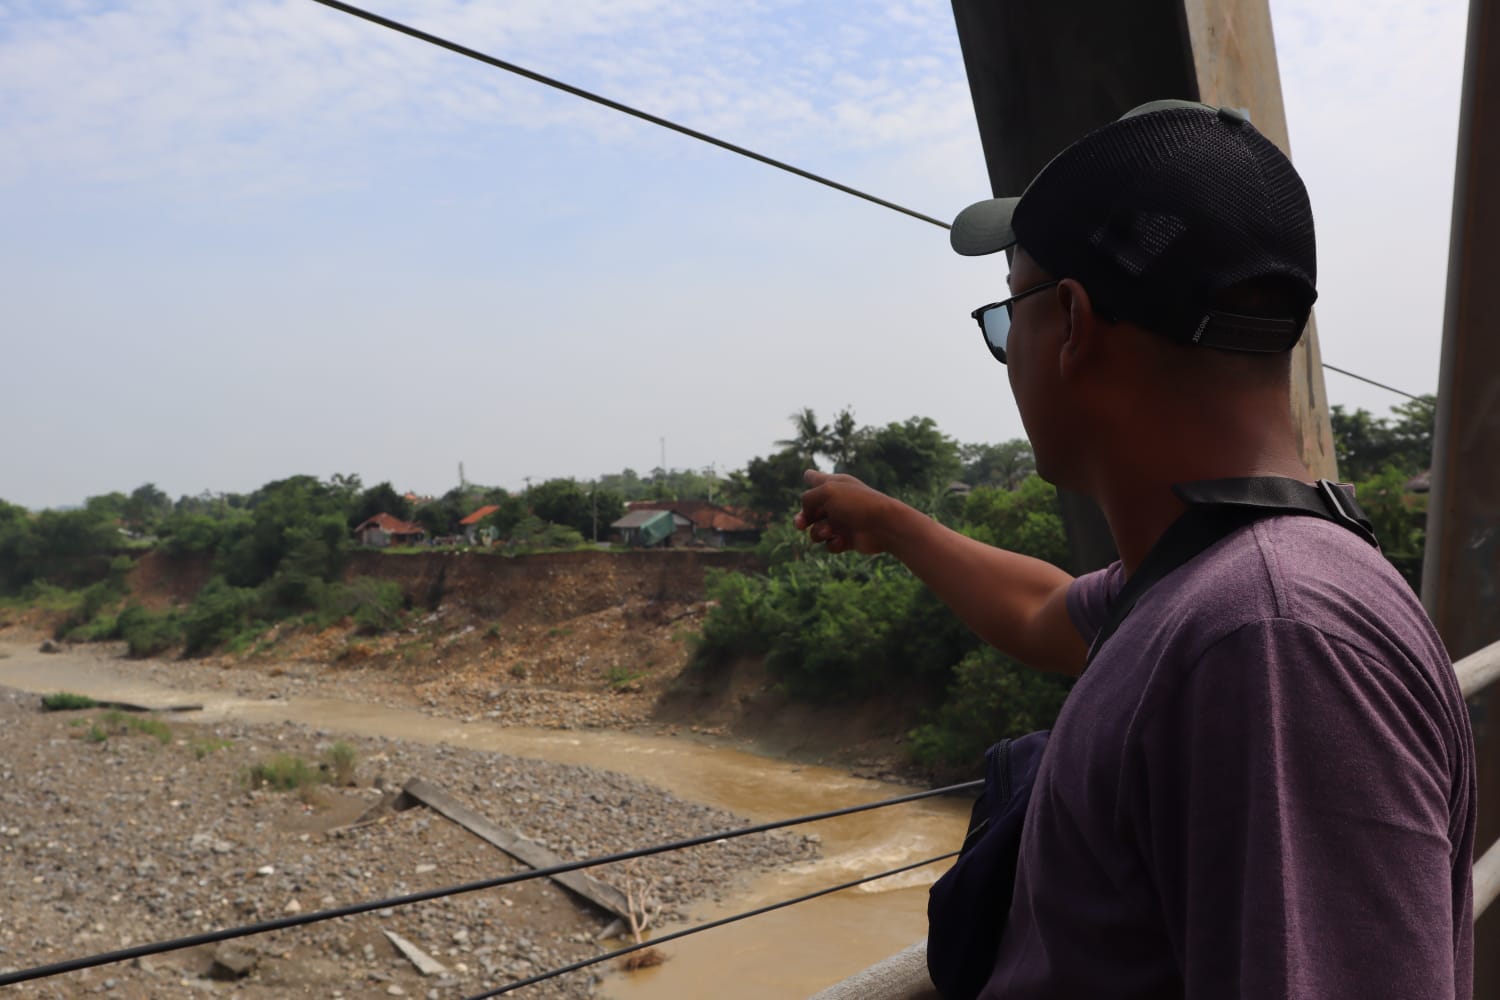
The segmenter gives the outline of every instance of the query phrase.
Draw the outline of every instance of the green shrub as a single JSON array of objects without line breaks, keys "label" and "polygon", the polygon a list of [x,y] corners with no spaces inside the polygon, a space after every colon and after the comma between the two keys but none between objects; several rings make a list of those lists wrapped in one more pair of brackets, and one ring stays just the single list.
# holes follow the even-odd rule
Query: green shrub
[{"label": "green shrub", "polygon": [[325,753],[323,762],[329,779],[337,786],[349,786],[355,783],[357,752],[351,745],[343,742],[335,742]]},{"label": "green shrub", "polygon": [[59,692],[42,697],[41,703],[44,710],[50,712],[94,708],[98,703],[88,696],[69,692]]},{"label": "green shrub", "polygon": [[127,643],[128,655],[133,658],[142,658],[160,655],[181,641],[182,635],[175,613],[155,614],[136,604],[130,603],[120,613],[117,620],[117,635]]},{"label": "green shrub", "polygon": [[931,720],[910,732],[912,758],[938,775],[958,777],[977,775],[985,748],[1000,739],[1051,726],[1072,684],[1072,679],[1029,669],[986,645],[969,654],[956,666],[946,699]]},{"label": "green shrub", "polygon": [[64,618],[54,628],[54,638],[87,641],[114,639],[118,632],[114,617],[103,614],[105,608],[119,601],[124,595],[123,571],[117,567],[122,560],[127,571],[131,561],[125,557],[117,557],[111,564],[111,575],[106,579],[93,584],[82,590]]},{"label": "green shrub", "polygon": [[255,763],[249,767],[246,773],[246,783],[252,788],[269,788],[280,791],[292,791],[305,789],[320,783],[324,780],[323,772],[303,759],[291,754],[277,753],[268,760]]},{"label": "green shrub", "polygon": [[215,737],[193,739],[190,744],[196,759],[201,760],[219,750],[224,749],[232,745],[232,741],[228,739]]},{"label": "green shrub", "polygon": [[85,738],[90,742],[102,742],[112,736],[119,736],[134,733],[151,736],[164,745],[170,743],[172,738],[172,731],[165,723],[152,717],[130,714],[118,709],[112,709],[96,717]]},{"label": "green shrub", "polygon": [[346,618],[353,620],[360,634],[371,635],[379,634],[399,628],[403,619],[404,597],[400,585],[395,582],[368,577],[358,577],[345,584],[333,584],[325,588],[318,610],[318,624],[324,626]]},{"label": "green shrub", "polygon": [[193,656],[216,649],[245,629],[252,613],[260,604],[256,590],[231,586],[221,577],[215,577],[201,589],[193,603],[182,617],[181,628],[185,644],[184,655]]}]

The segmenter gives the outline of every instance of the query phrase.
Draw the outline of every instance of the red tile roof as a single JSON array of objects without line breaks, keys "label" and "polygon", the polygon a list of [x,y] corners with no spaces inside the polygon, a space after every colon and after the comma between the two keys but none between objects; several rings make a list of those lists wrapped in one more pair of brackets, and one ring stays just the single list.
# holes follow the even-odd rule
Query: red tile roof
[{"label": "red tile roof", "polygon": [[355,530],[356,534],[372,524],[391,535],[425,534],[425,529],[420,524],[403,521],[391,515],[384,513],[378,513],[359,525]]},{"label": "red tile roof", "polygon": [[671,510],[692,521],[697,529],[729,532],[743,532],[756,530],[757,526],[746,518],[723,507],[705,500],[660,501],[634,501],[627,506],[632,510]]},{"label": "red tile roof", "polygon": [[485,517],[499,510],[499,505],[484,505],[458,522],[463,526],[468,526],[476,524]]}]

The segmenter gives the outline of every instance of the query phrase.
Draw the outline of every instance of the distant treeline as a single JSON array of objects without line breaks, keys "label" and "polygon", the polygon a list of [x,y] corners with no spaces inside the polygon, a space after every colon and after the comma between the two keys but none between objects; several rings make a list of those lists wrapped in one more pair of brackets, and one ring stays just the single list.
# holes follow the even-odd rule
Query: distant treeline
[{"label": "distant treeline", "polygon": [[[927,417],[861,428],[847,408],[826,425],[808,408],[792,415],[793,435],[727,476],[660,468],[643,477],[629,469],[589,481],[554,478],[517,493],[468,484],[417,504],[385,482],[366,488],[357,476],[295,476],[269,483],[249,494],[206,494],[173,500],[153,485],[89,498],[81,508],[34,513],[0,499],[0,597],[12,603],[46,603],[64,611],[58,634],[81,639],[124,638],[136,656],[180,648],[187,656],[248,645],[275,622],[296,616],[317,624],[349,619],[361,631],[376,632],[398,626],[405,611],[396,585],[371,579],[341,580],[355,527],[379,512],[422,524],[430,536],[459,534],[459,521],[484,505],[496,508],[482,524],[513,551],[574,547],[601,531],[634,499],[709,499],[759,513],[770,526],[760,545],[764,574],[720,574],[710,583],[716,605],[706,621],[694,662],[698,670],[715,671],[740,655],[759,655],[789,694],[810,700],[857,699],[876,692],[901,691],[930,714],[911,734],[914,754],[937,770],[970,765],[983,745],[1002,735],[1049,724],[1067,690],[1064,681],[1025,670],[977,641],[902,566],[886,557],[830,556],[809,547],[789,525],[808,466],[849,472],[977,538],[1064,565],[1064,535],[1052,488],[1036,477],[1028,443],[959,444]],[[1408,483],[1430,466],[1434,399],[1398,405],[1387,418],[1332,408],[1339,469],[1375,523],[1385,554],[1418,587],[1427,500]],[[153,613],[128,601],[125,584],[133,552],[153,547],[209,561],[211,579],[182,612]]]}]

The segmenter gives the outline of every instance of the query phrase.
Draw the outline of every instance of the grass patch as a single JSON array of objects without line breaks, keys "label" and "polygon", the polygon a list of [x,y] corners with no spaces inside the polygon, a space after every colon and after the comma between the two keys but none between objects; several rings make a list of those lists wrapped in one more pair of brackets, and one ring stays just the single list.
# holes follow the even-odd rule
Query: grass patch
[{"label": "grass patch", "polygon": [[134,733],[154,737],[162,746],[170,743],[173,737],[170,727],[165,723],[152,717],[130,714],[117,709],[111,709],[96,717],[87,738],[92,742],[102,742],[102,739],[94,739],[93,734],[96,729],[103,733],[103,738]]},{"label": "grass patch", "polygon": [[41,703],[43,710],[50,712],[75,710],[92,708],[97,706],[97,702],[88,696],[69,692],[59,692],[54,694],[43,696]]},{"label": "grass patch", "polygon": [[343,742],[336,742],[325,752],[323,761],[329,781],[340,788],[355,785],[355,776],[357,753],[351,745]]},{"label": "grass patch", "polygon": [[624,667],[617,666],[609,668],[605,675],[605,680],[614,691],[622,691],[627,689],[638,680],[644,676],[644,672],[632,671]]},{"label": "grass patch", "polygon": [[201,760],[220,750],[225,749],[232,745],[232,740],[214,737],[193,739],[189,744],[196,759]]},{"label": "grass patch", "polygon": [[304,791],[324,782],[324,774],[319,768],[298,756],[279,752],[267,760],[251,764],[246,773],[246,783],[251,789],[268,788],[279,791]]}]

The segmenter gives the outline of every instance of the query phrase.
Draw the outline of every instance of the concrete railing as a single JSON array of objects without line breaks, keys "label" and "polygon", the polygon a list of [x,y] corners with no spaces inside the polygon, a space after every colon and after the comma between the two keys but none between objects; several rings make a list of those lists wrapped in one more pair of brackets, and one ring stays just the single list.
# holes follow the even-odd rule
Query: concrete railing
[{"label": "concrete railing", "polygon": [[[926,967],[926,944],[923,940],[863,971],[818,993],[812,1000],[937,1000],[938,996],[929,978]],[[1500,678],[1500,642],[1496,642],[1458,661],[1454,667],[1464,698],[1473,696]],[[1500,893],[1500,842],[1496,842],[1473,865],[1474,916],[1476,920]]]}]

